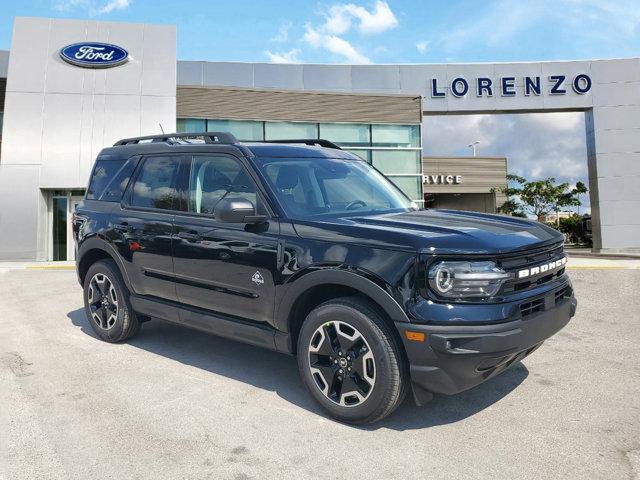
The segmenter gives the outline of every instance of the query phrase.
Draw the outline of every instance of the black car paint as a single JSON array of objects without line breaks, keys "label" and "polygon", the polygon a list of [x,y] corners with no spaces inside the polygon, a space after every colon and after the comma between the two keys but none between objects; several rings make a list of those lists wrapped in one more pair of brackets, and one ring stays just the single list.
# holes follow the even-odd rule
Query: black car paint
[{"label": "black car paint", "polygon": [[[445,388],[433,381],[451,362],[434,361],[443,355],[431,341],[431,331],[466,336],[484,328],[523,322],[518,307],[525,299],[549,295],[570,283],[566,274],[544,285],[491,302],[466,304],[442,301],[432,297],[425,285],[425,266],[439,258],[494,258],[558,244],[562,239],[561,233],[531,220],[476,213],[436,210],[300,220],[288,218],[254,163],[270,157],[321,157],[353,160],[357,157],[341,150],[295,145],[173,145],[161,142],[104,149],[99,158],[126,158],[153,155],[181,155],[218,154],[231,155],[243,164],[266,204],[268,219],[261,224],[224,224],[209,216],[176,211],[131,208],[127,202],[131,181],[121,203],[86,200],[77,207],[76,240],[79,278],[86,269],[86,262],[99,251],[114,258],[132,294],[133,308],[149,316],[154,316],[246,342],[289,353],[295,352],[295,333],[291,331],[292,314],[297,299],[311,288],[337,285],[351,288],[374,300],[397,327],[411,366],[417,400],[425,401],[430,390],[453,394],[489,377],[476,371],[480,353],[491,358],[517,347],[504,345],[487,352],[473,352],[463,368],[477,373]],[[423,328],[430,341],[424,344],[409,343],[402,335],[407,328]],[[554,323],[559,329],[575,311],[575,298],[570,297],[571,309]],[[252,282],[252,275],[258,270],[265,283]],[[461,353],[451,352],[455,369]],[[557,317],[554,308],[546,316]],[[544,330],[554,334],[554,326]]]}]

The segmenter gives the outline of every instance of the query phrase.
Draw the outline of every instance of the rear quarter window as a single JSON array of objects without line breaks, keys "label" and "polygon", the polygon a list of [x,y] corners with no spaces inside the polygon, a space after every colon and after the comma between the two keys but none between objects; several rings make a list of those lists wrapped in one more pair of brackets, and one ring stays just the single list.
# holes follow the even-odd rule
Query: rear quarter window
[{"label": "rear quarter window", "polygon": [[136,162],[132,159],[114,159],[112,160],[98,159],[93,170],[88,190],[86,196],[87,199],[115,202],[119,202],[135,168]]},{"label": "rear quarter window", "polygon": [[135,180],[132,191],[130,203],[133,206],[138,207],[171,210],[177,195],[175,186],[181,157],[163,156],[146,158]]}]

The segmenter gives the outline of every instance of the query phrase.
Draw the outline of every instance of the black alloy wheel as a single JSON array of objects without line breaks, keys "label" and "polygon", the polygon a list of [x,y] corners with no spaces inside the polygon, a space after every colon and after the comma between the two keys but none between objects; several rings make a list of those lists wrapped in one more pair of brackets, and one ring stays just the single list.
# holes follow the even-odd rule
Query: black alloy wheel
[{"label": "black alloy wheel", "polygon": [[394,411],[404,398],[408,375],[404,351],[397,332],[377,306],[367,299],[360,297],[342,297],[325,302],[312,310],[303,322],[297,342],[297,351],[299,372],[310,394],[330,416],[346,423],[359,424],[372,423],[382,419]]},{"label": "black alloy wheel", "polygon": [[101,260],[91,265],[85,276],[84,285],[84,300],[86,316],[93,330],[99,338],[111,343],[121,342],[135,335],[140,330],[140,321],[131,306],[129,299],[129,292],[118,268],[113,260]]},{"label": "black alloy wheel", "polygon": [[355,406],[367,400],[375,384],[375,360],[369,345],[360,332],[350,324],[342,321],[334,321],[319,326],[311,337],[309,348],[309,367],[317,386],[328,399],[339,405],[347,407]]}]

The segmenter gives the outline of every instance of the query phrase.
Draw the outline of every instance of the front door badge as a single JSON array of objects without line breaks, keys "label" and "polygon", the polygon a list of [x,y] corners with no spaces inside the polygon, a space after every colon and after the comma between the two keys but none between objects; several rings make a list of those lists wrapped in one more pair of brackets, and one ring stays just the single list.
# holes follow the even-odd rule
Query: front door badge
[{"label": "front door badge", "polygon": [[260,272],[258,271],[256,271],[253,275],[251,279],[256,285],[260,285],[264,284],[264,279]]}]

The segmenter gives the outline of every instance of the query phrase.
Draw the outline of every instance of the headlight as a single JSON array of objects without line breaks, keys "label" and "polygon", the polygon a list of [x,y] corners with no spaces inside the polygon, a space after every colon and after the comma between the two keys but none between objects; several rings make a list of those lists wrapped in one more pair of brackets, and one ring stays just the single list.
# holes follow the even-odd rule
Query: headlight
[{"label": "headlight", "polygon": [[471,262],[467,261],[442,261],[435,264],[429,269],[428,278],[431,289],[439,296],[450,298],[488,298],[497,294],[503,284],[511,275],[501,269],[492,261]]}]

